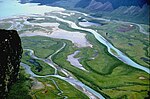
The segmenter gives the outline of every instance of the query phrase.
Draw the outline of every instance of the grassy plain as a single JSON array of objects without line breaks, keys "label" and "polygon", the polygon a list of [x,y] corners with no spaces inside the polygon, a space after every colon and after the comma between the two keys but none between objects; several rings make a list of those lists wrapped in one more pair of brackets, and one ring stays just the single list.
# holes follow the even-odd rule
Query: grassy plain
[{"label": "grassy plain", "polygon": [[[32,97],[41,98],[49,99],[50,96],[52,99],[56,98],[60,98],[60,99],[65,97],[66,96],[70,98],[85,99],[89,98],[86,96],[71,85],[64,81],[54,78],[48,77],[50,78],[38,78],[39,81],[43,83],[45,87],[42,89],[32,89],[31,91],[31,95]],[[36,36],[38,37],[23,37],[22,40],[23,44],[22,42],[24,48],[32,49],[34,50],[36,55],[41,58],[47,58],[44,55],[48,56],[55,52],[56,51],[62,46],[62,42],[59,41],[61,40],[55,40],[50,38],[44,37],[40,37]],[[31,69],[35,74],[42,75],[54,74],[54,69],[52,68],[48,65],[41,61],[33,59],[29,56],[29,52],[28,51],[24,51],[22,61],[32,67],[31,68]],[[54,85],[52,80],[50,79],[52,79],[57,82],[58,85],[63,92],[62,94],[58,95],[58,93],[60,93],[56,86]],[[43,50],[43,47],[48,46],[47,48],[55,50],[53,52],[49,51],[47,52],[45,48]],[[39,72],[37,71],[36,67],[42,68],[43,69]],[[61,72],[58,72],[58,74],[63,75]],[[49,86],[49,83],[51,87],[47,86],[47,83]],[[35,62],[30,62],[31,60]],[[40,64],[37,66],[36,65],[36,64]],[[68,42],[70,41],[65,41]],[[33,45],[34,43],[34,47]],[[46,90],[46,94],[45,92]],[[48,41],[45,41],[46,40]]]},{"label": "grassy plain", "polygon": [[31,49],[34,50],[36,56],[40,57],[41,58],[45,58],[52,54],[53,53],[60,48],[63,44],[62,42],[58,42],[58,41],[56,38],[55,40],[53,39],[47,38],[49,37],[43,37],[37,36],[35,37],[24,37],[21,39],[22,41],[23,48],[27,49]]},{"label": "grassy plain", "polygon": [[62,99],[66,97],[68,97],[70,99],[88,99],[88,97],[86,96],[71,85],[66,82],[61,80],[57,78],[51,77],[47,77],[49,78],[38,78],[38,82],[39,81],[43,83],[45,87],[42,89],[40,89],[32,90],[31,95],[32,93],[32,96],[37,98],[40,99],[42,98],[47,99],[51,98],[52,99]]},{"label": "grassy plain", "polygon": [[[108,25],[99,27],[97,28],[99,29],[98,32],[114,45],[114,46],[120,50],[136,62],[146,67],[150,68],[149,65],[150,65],[149,61],[142,60],[142,57],[147,58],[145,59],[150,60],[148,49],[149,47],[149,36],[141,33],[139,32],[139,28],[137,26],[133,26],[134,28],[132,30],[124,32],[122,32],[117,29],[122,28],[123,28],[122,26],[124,25],[117,23],[119,24],[113,23],[109,23]],[[131,24],[127,24],[128,27]],[[108,35],[105,34],[108,33]]]},{"label": "grassy plain", "polygon": [[28,51],[24,51],[23,55],[22,62],[29,65],[31,68],[31,69],[35,74],[42,75],[54,74],[54,69],[47,64],[42,61],[34,59],[29,56],[29,52]]},{"label": "grassy plain", "polygon": [[[78,24],[79,20],[76,20],[80,17],[84,18],[89,21],[104,23],[103,25],[95,26],[90,26],[86,28],[90,28],[94,30],[95,30],[104,37],[117,48],[127,55],[128,56],[133,60],[139,64],[140,64],[146,67],[150,68],[150,61],[149,44],[150,46],[149,40],[149,36],[144,34],[139,31],[139,27],[138,26],[131,23],[132,24],[126,23],[121,23],[117,22],[117,24],[115,21],[105,22],[101,20],[90,18],[92,17],[87,17],[83,15],[78,13],[70,17],[63,18],[62,16],[58,16],[64,19],[66,19],[75,22],[78,26],[83,27]],[[149,32],[149,27],[148,25],[140,24],[145,30],[147,32]],[[106,34],[107,32],[107,36]]]},{"label": "grassy plain", "polygon": [[[10,91],[8,95],[7,99],[12,99],[13,96],[13,99],[44,99],[42,98],[46,99],[50,99],[48,98],[55,99],[62,99],[66,97],[68,97],[70,99],[88,99],[88,97],[79,91],[71,85],[68,83],[64,81],[57,78],[52,77],[44,78],[34,78],[39,82],[41,82],[44,87],[42,88],[36,89],[31,87],[36,85],[36,81],[35,83],[34,80],[29,79],[30,76],[27,74],[25,72],[23,68],[24,67],[20,67],[19,79],[18,80],[10,89]],[[37,86],[39,86],[38,84]]]},{"label": "grassy plain", "polygon": [[[55,39],[44,37],[25,37],[21,38],[23,43],[22,44],[24,49],[31,49],[35,51],[35,55],[41,58],[46,58],[50,55],[58,50],[63,44],[64,41],[66,44],[65,48],[55,55],[52,59],[56,64],[72,73],[76,78],[96,91],[102,94],[107,98],[118,99],[116,98],[135,99],[143,99],[146,97],[149,90],[149,74],[142,71],[134,68],[125,64],[114,57],[107,52],[107,48],[96,40],[93,35],[84,31],[80,31],[87,34],[86,38],[87,38],[89,42],[93,45],[93,48],[88,47],[86,48],[78,48],[73,45],[70,41],[65,40]],[[127,55],[132,59],[137,62],[149,68],[149,63],[144,62],[140,58],[142,57],[149,58],[148,46],[149,44],[148,37],[138,31],[138,27],[134,26],[135,28],[129,31],[123,32],[119,32],[118,30],[122,24],[113,22],[109,22],[108,24],[102,26],[94,27],[96,26],[87,27],[96,30],[103,36],[111,43],[116,47]],[[33,98],[39,98],[43,97],[47,99],[50,97],[60,99],[66,96],[70,99],[75,99],[73,98],[82,99],[88,98],[82,93],[66,82],[56,78],[50,77],[48,78],[37,78],[38,81],[42,82],[45,88],[39,89],[30,89],[31,85],[28,83],[29,87],[28,91]],[[33,72],[39,75],[45,75],[54,73],[54,69],[48,65],[41,61],[32,59],[28,54],[30,53],[24,50],[22,61],[30,66]],[[66,60],[67,56],[75,52],[75,51],[79,49],[80,53],[74,57],[80,57],[80,62],[88,72],[86,72],[73,66]],[[79,31],[71,28],[66,24],[61,22],[57,22],[60,23],[59,28],[70,31]],[[75,22],[78,22],[78,18],[80,14],[73,15],[75,16],[63,18],[68,19]],[[51,20],[51,18],[46,17],[45,20],[37,21],[38,22],[56,22],[56,20]],[[37,68],[43,68],[39,73],[37,70]],[[53,80],[57,83],[58,87],[54,84]],[[59,94],[61,89],[64,93]],[[108,35],[105,35],[107,31]],[[35,30],[37,28],[32,28]],[[25,28],[29,28],[28,26]],[[22,84],[23,82],[19,83]],[[58,16],[61,17],[63,16]]]},{"label": "grassy plain", "polygon": [[[127,95],[128,98],[131,99],[130,96],[128,96],[129,93],[133,93],[134,96],[137,93],[133,92],[137,90],[132,88],[134,86],[140,86],[139,89],[140,90],[138,96],[136,97],[145,97],[147,93],[149,84],[149,75],[145,73],[144,72],[131,67],[119,61],[115,58],[110,55],[106,50],[106,47],[105,47],[97,41],[94,38],[91,34],[88,34],[87,38],[94,46],[94,48],[93,49],[89,48],[85,48],[77,49],[81,51],[78,56],[83,58],[80,61],[87,70],[91,72],[87,73],[72,66],[66,60],[68,55],[74,52],[75,48],[72,47],[67,44],[68,45],[63,51],[63,53],[59,53],[59,54],[55,56],[54,61],[58,64],[72,73],[81,81],[97,91],[103,94],[104,93],[106,97],[113,98],[117,98]],[[121,87],[123,90],[125,86],[126,87],[130,89],[130,87],[133,91],[126,90],[122,92],[122,94],[113,94],[112,94],[107,91],[111,90],[115,92],[119,90],[117,89]],[[88,59],[93,56],[93,50],[97,50],[98,51],[98,55],[94,60]],[[146,78],[144,80],[140,80],[139,77],[143,76]],[[145,95],[142,94],[144,93]],[[144,88],[144,92],[143,90]]]}]

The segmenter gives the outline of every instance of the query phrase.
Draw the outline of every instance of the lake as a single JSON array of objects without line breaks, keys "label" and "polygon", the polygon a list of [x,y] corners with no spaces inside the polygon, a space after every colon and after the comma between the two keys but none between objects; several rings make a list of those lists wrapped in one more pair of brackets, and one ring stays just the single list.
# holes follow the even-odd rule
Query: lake
[{"label": "lake", "polygon": [[37,14],[44,14],[45,12],[58,11],[64,11],[65,9],[57,7],[53,7],[42,5],[39,6],[38,3],[30,3],[22,4],[18,2],[20,1],[16,0],[0,0],[0,12],[1,10],[0,15],[0,19],[7,18],[17,15],[22,15]]}]

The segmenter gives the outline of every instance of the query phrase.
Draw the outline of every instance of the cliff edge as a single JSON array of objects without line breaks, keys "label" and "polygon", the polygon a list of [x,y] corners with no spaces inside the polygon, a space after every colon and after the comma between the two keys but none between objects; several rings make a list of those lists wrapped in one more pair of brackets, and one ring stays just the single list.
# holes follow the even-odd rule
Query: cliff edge
[{"label": "cliff edge", "polygon": [[3,99],[5,99],[8,91],[9,91],[9,87],[17,80],[19,70],[20,62],[22,54],[21,40],[17,32],[18,31],[12,30],[4,30],[0,29],[0,97]]}]

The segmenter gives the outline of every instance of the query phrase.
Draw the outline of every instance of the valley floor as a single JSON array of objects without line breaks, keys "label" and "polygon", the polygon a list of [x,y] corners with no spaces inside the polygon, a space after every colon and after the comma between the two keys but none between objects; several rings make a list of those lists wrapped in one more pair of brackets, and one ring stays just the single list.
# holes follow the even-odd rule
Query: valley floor
[{"label": "valley floor", "polygon": [[[31,99],[29,98],[38,99],[50,99],[48,98],[54,99],[58,98],[62,99],[87,99],[104,98],[108,99],[110,98],[117,99],[115,98],[136,99],[143,99],[148,97],[148,92],[150,92],[149,85],[150,87],[149,70],[150,61],[149,50],[150,49],[149,42],[149,34],[141,33],[139,25],[133,23],[113,21],[107,20],[102,20],[91,17],[81,13],[65,10],[67,11],[61,11],[61,13],[58,11],[47,13],[43,16],[39,15],[29,16],[17,16],[16,18],[12,18],[4,19],[0,21],[0,28],[9,29],[14,29],[18,30],[20,36],[22,41],[22,45],[24,50],[21,63],[20,72],[20,76],[18,82],[12,86],[9,94],[8,99],[15,96],[15,99]],[[130,65],[130,63],[122,58],[113,47],[118,49],[137,64],[135,67]],[[97,22],[96,27],[94,24],[90,25],[82,26],[80,18],[90,22]],[[90,31],[95,31],[99,36],[99,34],[104,38],[100,43],[96,38]],[[110,48],[110,53],[107,47],[103,44],[101,42],[106,42],[110,46],[112,43],[113,48]],[[149,27],[146,25],[140,25],[146,29]]]}]

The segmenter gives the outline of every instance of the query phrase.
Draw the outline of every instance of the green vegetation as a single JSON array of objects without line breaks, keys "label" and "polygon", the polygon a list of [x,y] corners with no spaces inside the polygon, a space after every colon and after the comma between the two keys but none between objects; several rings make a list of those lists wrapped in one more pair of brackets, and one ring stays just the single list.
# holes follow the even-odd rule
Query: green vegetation
[{"label": "green vegetation", "polygon": [[[86,38],[93,46],[91,49],[90,47],[84,48],[78,48],[73,45],[70,41],[59,39],[54,39],[46,37],[37,36],[33,37],[21,37],[23,48],[26,49],[31,49],[35,51],[35,56],[45,59],[52,54],[62,47],[62,46],[65,41],[66,45],[64,49],[63,49],[57,54],[52,57],[52,59],[58,66],[67,70],[76,78],[82,82],[96,91],[100,93],[107,98],[118,99],[116,98],[134,99],[143,99],[146,97],[149,90],[149,75],[143,71],[137,69],[127,65],[117,59],[108,53],[107,48],[96,40],[93,35],[87,32],[83,31],[81,32],[87,34]],[[142,61],[141,57],[148,59],[150,58],[149,53],[149,38],[144,34],[140,33],[138,27],[134,25],[130,27],[130,24],[125,24],[113,22],[108,22],[107,24],[100,26],[95,26],[87,27],[96,30],[111,43],[120,50],[136,62],[149,68],[149,62]],[[87,99],[88,97],[68,83],[60,79],[54,77],[40,78],[36,78],[32,79],[32,81],[28,79],[29,77],[24,75],[26,79],[20,78],[20,81],[12,87],[10,92],[9,97],[13,97],[13,94],[17,96],[21,99],[15,92],[22,91],[19,92],[25,91],[26,95],[28,95],[24,97],[35,98],[42,98],[46,99],[53,98],[61,99],[67,97],[70,99]],[[47,64],[42,61],[36,59],[30,58],[29,51],[25,50],[24,51],[22,59],[22,62],[28,64],[33,72],[38,75],[43,75],[54,74],[54,69]],[[88,72],[82,70],[73,66],[66,60],[68,55],[71,54],[78,50],[81,51],[75,56],[76,58],[80,57],[80,62],[83,66]],[[68,24],[54,20],[56,19],[45,17],[45,20],[34,20],[30,22],[42,23],[43,22],[57,22],[60,24],[59,28],[69,31],[82,31],[70,28]],[[28,31],[46,31],[47,28],[38,26],[32,27],[25,25],[25,30],[19,31],[22,33]],[[76,23],[78,22],[78,17],[85,17],[80,14],[76,14],[71,17],[63,18],[72,21]],[[65,76],[62,72],[58,71],[58,75]],[[56,14],[59,17],[63,17],[62,15]],[[111,50],[115,55],[116,53],[112,49]],[[35,79],[41,84],[36,83]],[[49,28],[48,30],[50,31],[53,29]],[[16,89],[22,87],[24,89]],[[89,20],[93,20],[89,17],[88,18]],[[41,88],[36,87],[41,85]],[[143,27],[147,29],[146,25]],[[21,74],[23,72],[21,68]]]},{"label": "green vegetation", "polygon": [[[88,97],[75,88],[71,85],[64,81],[57,78],[52,77],[44,78],[37,78],[37,81],[42,83],[44,87],[42,88],[37,89],[35,88],[41,86],[40,85],[36,85],[36,82],[33,80],[29,79],[29,75],[26,74],[23,68],[24,67],[20,67],[19,79],[10,89],[10,91],[8,95],[7,99],[12,99],[13,96],[13,99],[36,99],[34,98],[42,99],[40,98],[49,99],[49,98],[56,99],[56,98],[61,99],[67,97],[70,99],[88,99]],[[31,87],[35,86],[37,87],[33,88]],[[61,90],[62,92],[62,93],[60,92]],[[34,79],[36,79],[35,77]]]},{"label": "green vegetation", "polygon": [[[143,34],[138,31],[138,27],[136,27],[134,26],[133,30],[132,30],[125,32],[121,32],[117,30],[120,28],[124,29],[123,28],[122,24],[121,23],[119,27],[119,24],[110,23],[107,27],[107,24],[105,27],[105,25],[99,28],[98,32],[114,45],[116,47],[132,59],[136,62],[140,64],[149,68],[149,63],[148,63],[141,59],[141,57],[143,57],[149,59],[150,59],[149,54],[147,50],[147,49],[149,45],[149,37],[147,35]],[[130,24],[127,24],[127,28],[129,25]],[[107,31],[108,35],[105,34]]]},{"label": "green vegetation", "polygon": [[71,85],[64,81],[57,78],[51,77],[47,77],[49,78],[38,78],[38,81],[42,82],[44,84],[44,88],[42,89],[33,89],[31,93],[32,97],[35,97],[39,99],[43,98],[46,99],[52,98],[53,99],[62,99],[66,97],[68,97],[70,99],[88,99],[88,97],[75,88]]},{"label": "green vegetation", "polygon": [[[98,31],[98,33],[102,35],[104,37],[117,48],[127,55],[128,56],[133,60],[139,64],[140,64],[146,67],[150,68],[150,64],[149,61],[146,61],[140,58],[144,57],[146,60],[150,60],[148,48],[150,44],[149,41],[149,36],[139,32],[139,27],[134,25],[133,26],[129,26],[132,24],[127,24],[112,22],[110,22],[106,24],[101,26],[95,26],[87,27]],[[148,29],[147,25],[142,25],[147,31]]]},{"label": "green vegetation", "polygon": [[[149,61],[147,61],[140,59],[143,57],[147,59],[145,60],[150,60],[148,49],[149,43],[149,36],[146,35],[139,32],[139,27],[134,25],[133,26],[129,26],[132,24],[126,23],[127,24],[112,22],[107,22],[101,26],[93,26],[87,27],[96,30],[111,43],[117,48],[127,55],[128,56],[133,60],[138,63],[146,67],[150,68],[149,65],[150,65]],[[92,18],[86,17],[80,14],[76,14],[71,17],[69,17],[65,18],[65,19],[76,22],[79,27],[79,25],[77,19],[80,17],[82,17],[88,20],[93,20]],[[149,29],[148,25],[145,25],[141,24],[141,25],[148,33]],[[124,32],[122,32],[118,30],[126,31]],[[99,22],[102,20],[96,20]],[[95,19],[94,21],[96,21]],[[107,32],[107,36],[106,34]]]},{"label": "green vegetation", "polygon": [[[149,84],[149,80],[148,79],[149,75],[145,73],[144,72],[131,67],[119,61],[115,58],[110,55],[106,50],[106,47],[105,47],[97,41],[94,39],[93,35],[89,34],[88,33],[87,39],[94,45],[93,49],[89,48],[80,48],[80,52],[81,51],[78,56],[82,57],[81,62],[85,68],[89,71],[91,72],[87,73],[72,66],[66,60],[68,55],[74,52],[76,49],[71,46],[67,42],[67,45],[63,51],[63,53],[60,53],[53,58],[55,62],[64,68],[71,72],[81,81],[97,91],[101,93],[105,93],[107,97],[110,96],[111,98],[120,97],[126,95],[130,98],[128,95],[128,94],[132,93],[134,96],[137,93],[133,92],[137,90],[135,89],[132,90],[134,91],[129,91],[127,90],[122,92],[119,97],[117,94],[112,94],[107,91],[110,91],[111,90],[115,92],[118,91],[117,87],[126,87],[130,89],[131,88],[134,86],[140,86],[139,89],[142,92],[136,96],[139,97],[137,96],[145,98],[144,97],[146,96],[142,93],[147,94]],[[98,56],[93,60],[89,59],[93,54],[93,50],[98,50]],[[145,80],[140,80],[139,77],[144,77],[142,76],[146,77]],[[145,91],[143,93],[143,87]],[[134,84],[135,82],[136,84],[136,85]]]},{"label": "green vegetation", "polygon": [[43,37],[38,36],[34,37],[24,37],[20,40],[22,40],[22,44],[24,49],[31,49],[35,51],[35,55],[41,58],[45,58],[52,54],[53,53],[61,47],[63,43],[62,42],[58,42],[58,41],[56,38],[55,40],[53,39],[47,38],[49,37]]},{"label": "green vegetation", "polygon": [[116,51],[111,48],[110,50],[113,54],[117,56],[118,55]]},{"label": "green vegetation", "polygon": [[54,74],[54,69],[50,66],[42,61],[34,59],[29,56],[29,52],[28,51],[24,51],[23,55],[22,62],[27,64],[32,67],[31,68],[31,69],[35,74],[42,75]]},{"label": "green vegetation", "polygon": [[[132,24],[125,24],[113,22],[106,22],[108,23],[101,26],[95,26],[87,27],[96,30],[111,43],[117,48],[127,55],[128,56],[133,60],[138,63],[149,68],[150,64],[149,61],[147,61],[140,59],[143,57],[147,59],[145,60],[150,60],[149,54],[150,55],[148,48],[149,46],[149,36],[146,35],[139,32],[139,27],[134,25],[131,28],[130,25]],[[71,17],[66,17],[65,19],[75,22],[79,25],[77,19],[80,17],[86,18],[88,20],[93,20],[92,18],[86,17],[80,14],[76,14]],[[149,29],[148,25],[145,25],[141,24],[141,25],[148,33]],[[124,29],[124,28],[128,31],[124,32],[120,32],[117,30],[121,29]],[[98,19],[97,21],[99,22]],[[105,34],[108,33],[107,35]]]},{"label": "green vegetation", "polygon": [[144,29],[146,32],[150,33],[150,29],[149,25],[141,24],[140,24]]},{"label": "green vegetation", "polygon": [[18,81],[13,84],[10,89],[10,93],[9,91],[7,99],[13,99],[11,98],[16,99],[32,99],[30,95],[31,81],[30,83],[29,75],[25,73],[24,69],[22,68],[24,67],[20,67],[20,70],[19,77]]}]

